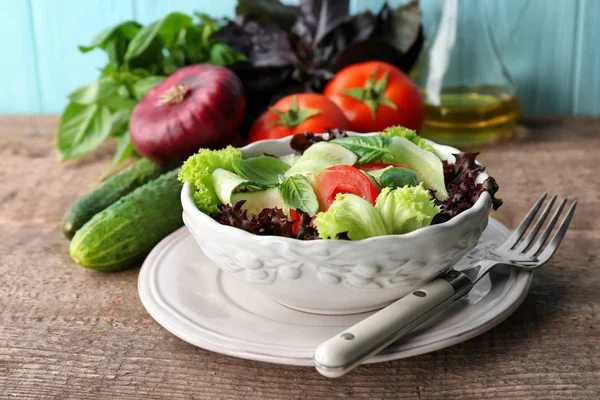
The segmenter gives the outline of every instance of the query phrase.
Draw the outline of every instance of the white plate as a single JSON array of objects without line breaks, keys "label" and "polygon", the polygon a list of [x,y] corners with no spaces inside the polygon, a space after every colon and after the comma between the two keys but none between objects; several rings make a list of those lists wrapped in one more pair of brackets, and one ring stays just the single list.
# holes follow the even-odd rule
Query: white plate
[{"label": "white plate", "polygon": [[[192,344],[208,350],[242,358],[290,365],[311,366],[314,349],[323,341],[365,318],[372,313],[335,316],[309,314],[287,308],[226,274],[217,266],[206,258],[185,227],[173,233],[158,244],[146,259],[139,274],[138,289],[142,303],[153,318],[171,333]],[[420,327],[402,340],[390,346],[366,362],[379,362],[408,357],[441,349],[469,339],[488,330],[509,316],[525,298],[531,279],[531,273],[507,268],[505,273],[496,274],[479,282],[467,298],[457,302],[449,309]],[[456,269],[464,268],[481,256],[485,249],[503,242],[511,232],[495,220],[491,220],[477,247],[457,264]]]}]

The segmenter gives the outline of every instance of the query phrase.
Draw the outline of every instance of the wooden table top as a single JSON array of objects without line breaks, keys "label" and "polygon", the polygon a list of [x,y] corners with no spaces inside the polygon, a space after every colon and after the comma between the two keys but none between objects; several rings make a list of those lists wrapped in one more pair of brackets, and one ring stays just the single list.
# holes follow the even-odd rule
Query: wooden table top
[{"label": "wooden table top", "polygon": [[558,254],[534,278],[529,295],[519,309],[503,323],[483,335],[444,350],[404,360],[365,366],[338,380],[328,380],[310,368],[281,366],[239,359],[205,351],[180,340],[159,326],[143,309],[136,288],[137,269],[120,273],[102,274],[80,268],[68,257],[68,241],[61,235],[60,220],[68,204],[96,184],[98,177],[111,159],[109,147],[82,160],[60,165],[54,160],[53,137],[58,118],[33,116],[0,117],[0,398],[113,399],[306,399],[314,398],[492,399],[600,399],[600,176],[597,169],[600,156],[600,120],[588,118],[527,119],[518,130],[518,139],[485,149],[481,158],[500,185],[505,203],[497,217],[512,228],[544,190],[579,199],[578,211]]}]

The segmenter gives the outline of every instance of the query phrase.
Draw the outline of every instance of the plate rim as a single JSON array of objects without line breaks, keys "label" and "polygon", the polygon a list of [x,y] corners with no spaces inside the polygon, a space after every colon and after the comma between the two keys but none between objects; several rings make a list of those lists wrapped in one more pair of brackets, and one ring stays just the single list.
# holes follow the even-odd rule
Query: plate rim
[{"label": "plate rim", "polygon": [[[168,310],[173,310],[162,297],[156,287],[156,279],[152,279],[162,258],[169,253],[169,249],[192,235],[185,226],[173,232],[156,245],[146,258],[139,272],[137,285],[139,297],[144,308],[158,324],[175,336],[195,346],[211,351],[240,358],[277,364],[300,366],[313,366],[312,357],[308,358],[299,356],[268,354],[251,350],[241,350],[231,344],[235,342],[243,345],[245,342],[235,338],[225,336],[218,332],[210,330],[199,324],[188,321],[188,317],[178,312],[176,323],[169,320],[175,315]],[[458,344],[481,334],[493,328],[510,316],[522,303],[527,295],[533,274],[529,271],[514,271],[509,279],[511,283],[502,293],[498,300],[498,304],[493,309],[497,311],[493,317],[480,322],[471,328],[449,337],[445,336],[425,344],[414,343],[408,348],[399,347],[391,351],[384,350],[364,362],[366,364],[383,362],[406,358],[428,353]],[[488,221],[497,228],[510,234],[510,229],[490,216]],[[204,337],[198,336],[181,327],[182,322],[196,332],[201,331]],[[513,292],[512,301],[505,301]],[[229,343],[219,342],[216,338]]]}]

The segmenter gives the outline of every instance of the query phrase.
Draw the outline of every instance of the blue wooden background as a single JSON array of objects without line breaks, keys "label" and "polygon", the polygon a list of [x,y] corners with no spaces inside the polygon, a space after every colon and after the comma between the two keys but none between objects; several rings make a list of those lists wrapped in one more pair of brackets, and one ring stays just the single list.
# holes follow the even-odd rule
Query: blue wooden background
[{"label": "blue wooden background", "polygon": [[[196,10],[218,16],[233,16],[235,0],[0,0],[0,113],[60,113],[66,102],[66,94],[75,87],[95,80],[98,74],[97,69],[105,63],[104,54],[99,51],[80,55],[76,45],[89,43],[94,36],[108,26],[131,18],[142,23],[148,23],[172,11],[190,12]],[[600,0],[462,0],[466,2],[484,1],[486,10],[492,18],[494,36],[506,65],[517,83],[526,114],[577,114],[600,115]],[[384,0],[351,0],[352,11],[378,10]],[[428,7],[431,0],[421,0],[425,23],[429,23]],[[469,7],[462,7],[460,12],[469,12]]]}]

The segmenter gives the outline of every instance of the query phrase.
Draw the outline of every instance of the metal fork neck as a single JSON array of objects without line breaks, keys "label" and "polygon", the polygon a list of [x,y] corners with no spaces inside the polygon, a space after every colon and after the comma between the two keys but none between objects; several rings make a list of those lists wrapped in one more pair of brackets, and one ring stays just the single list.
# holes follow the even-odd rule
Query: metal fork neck
[{"label": "metal fork neck", "polygon": [[464,272],[452,270],[442,276],[441,279],[446,280],[452,287],[454,292],[453,299],[455,301],[463,297],[470,291],[474,284]]}]

